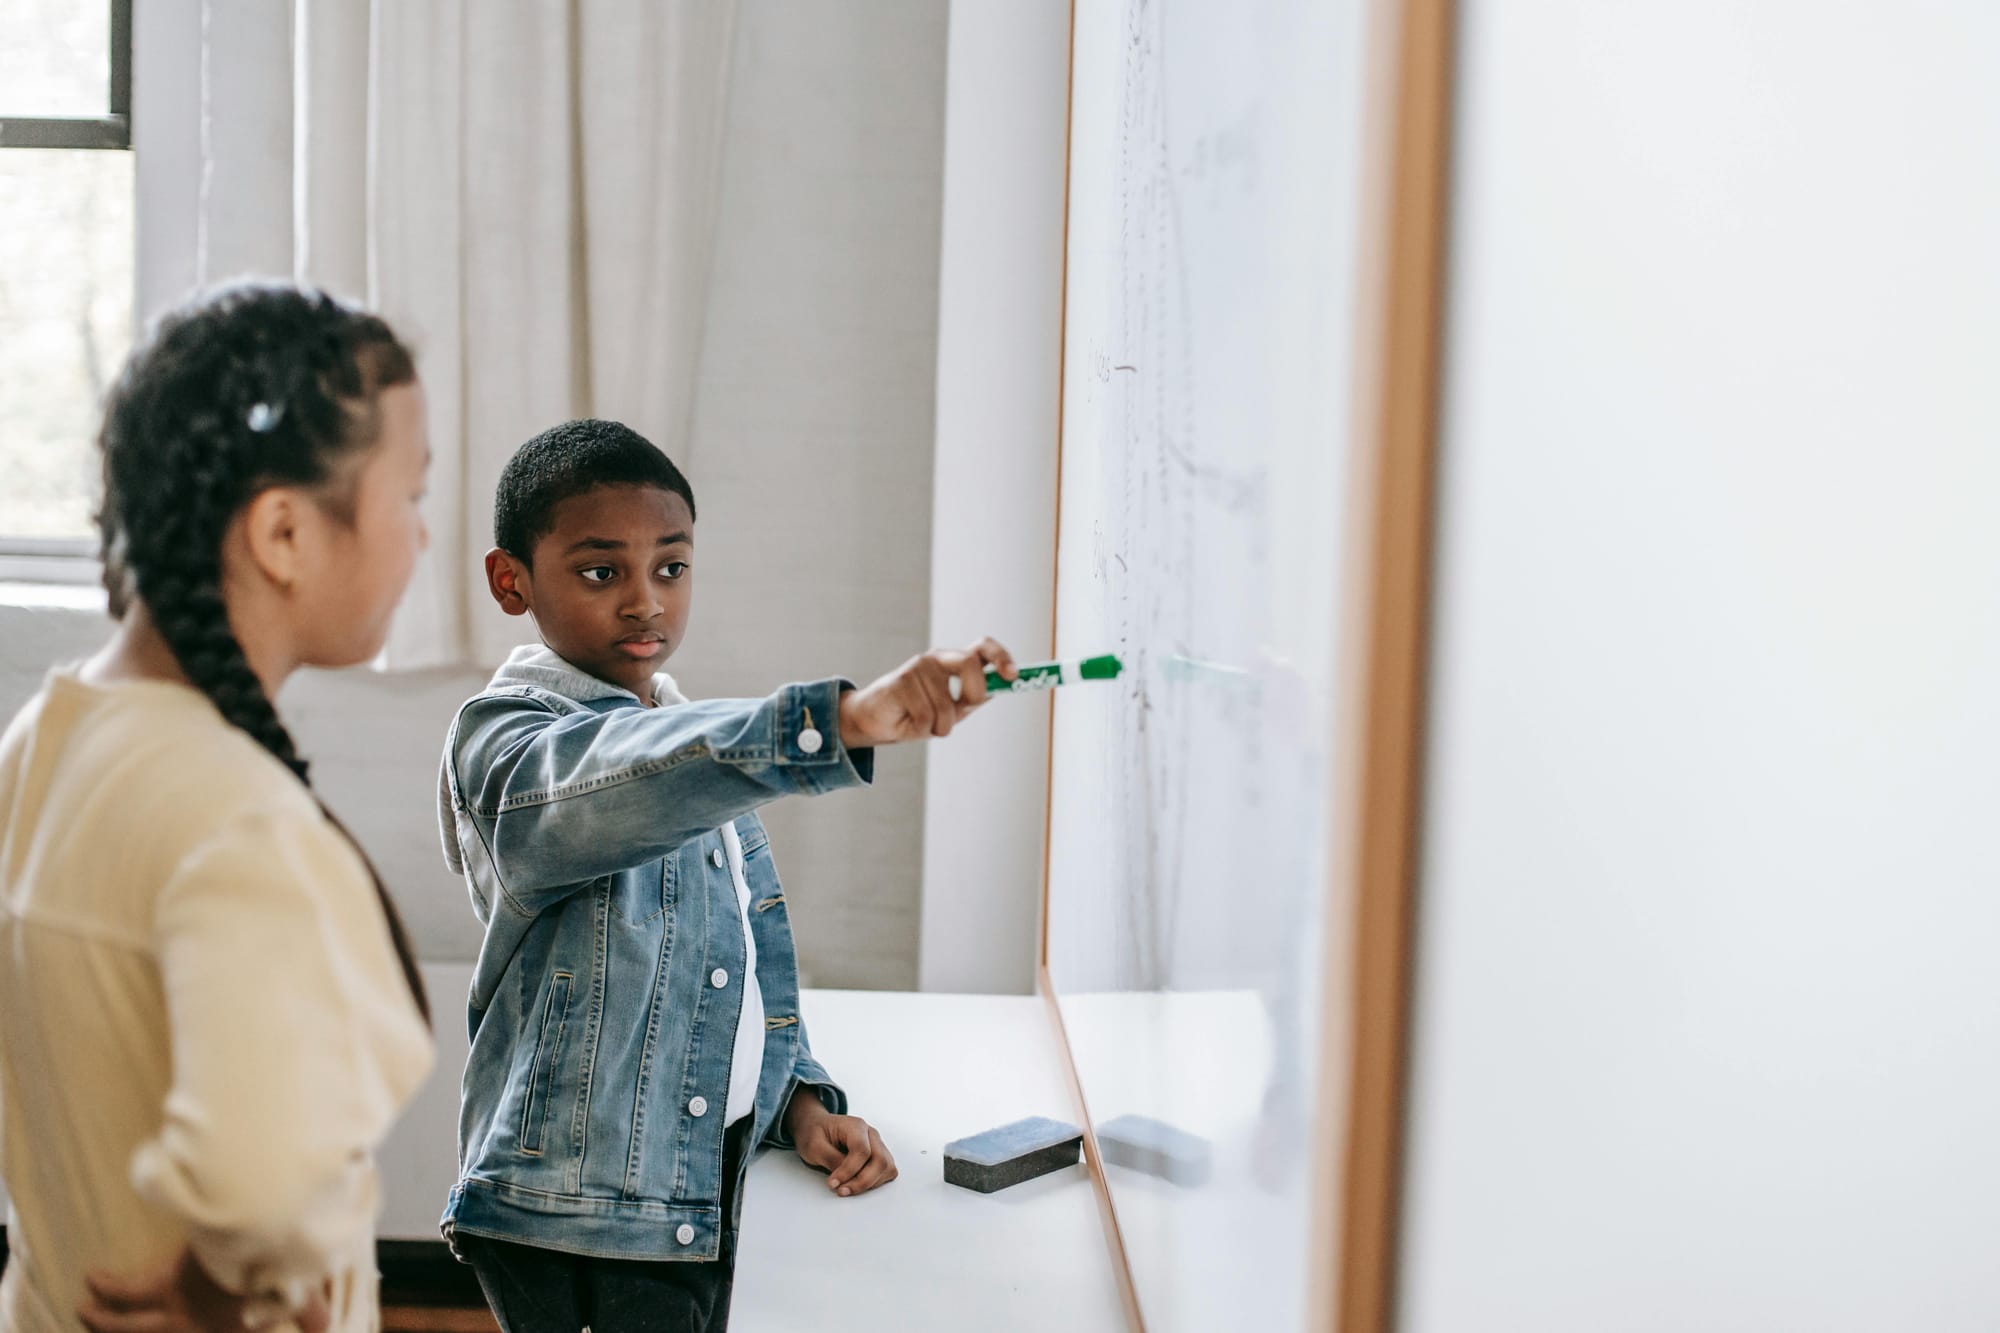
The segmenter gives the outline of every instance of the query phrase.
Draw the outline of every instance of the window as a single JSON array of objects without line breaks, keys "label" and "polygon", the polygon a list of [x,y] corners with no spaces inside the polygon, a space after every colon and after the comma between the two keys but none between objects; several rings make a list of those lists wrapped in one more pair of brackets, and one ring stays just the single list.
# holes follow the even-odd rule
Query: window
[{"label": "window", "polygon": [[102,398],[131,344],[134,300],[134,171],[130,150],[131,0],[0,0],[0,257],[0,476],[0,578],[92,582],[95,440]]}]

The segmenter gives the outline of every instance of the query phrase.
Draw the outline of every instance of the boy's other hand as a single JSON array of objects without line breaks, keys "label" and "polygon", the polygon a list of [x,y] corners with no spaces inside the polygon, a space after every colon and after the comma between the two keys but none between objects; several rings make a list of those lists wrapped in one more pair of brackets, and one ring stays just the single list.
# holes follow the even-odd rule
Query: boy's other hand
[{"label": "boy's other hand", "polygon": [[843,694],[840,706],[841,739],[846,748],[862,748],[948,735],[954,726],[988,699],[984,675],[989,667],[1011,681],[1018,674],[1011,653],[990,637],[962,651],[939,649],[920,655],[867,686]]},{"label": "boy's other hand", "polygon": [[841,1197],[857,1196],[891,1182],[899,1172],[879,1133],[861,1117],[833,1114],[812,1094],[795,1096],[787,1112],[787,1127],[794,1140],[799,1157],[809,1165],[828,1172],[827,1187]]}]

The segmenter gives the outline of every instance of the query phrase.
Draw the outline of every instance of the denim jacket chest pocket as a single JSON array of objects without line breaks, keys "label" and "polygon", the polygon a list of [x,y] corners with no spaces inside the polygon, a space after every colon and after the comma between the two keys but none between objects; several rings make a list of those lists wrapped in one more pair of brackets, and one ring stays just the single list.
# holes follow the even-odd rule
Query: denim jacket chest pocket
[{"label": "denim jacket chest pocket", "polygon": [[667,856],[655,865],[649,865],[618,876],[614,896],[614,909],[620,920],[630,926],[649,929],[659,927],[674,905],[678,890],[678,856]]},{"label": "denim jacket chest pocket", "polygon": [[622,873],[607,883],[617,916],[627,925],[646,929],[659,928],[678,903],[693,897],[714,898],[717,912],[721,904],[735,902],[733,882],[728,869],[725,846],[718,831],[697,838],[655,863]]},{"label": "denim jacket chest pocket", "polygon": [[720,832],[711,832],[692,840],[656,863],[623,873],[613,895],[615,910],[622,921],[637,927],[660,928],[678,909],[701,910],[701,916],[727,923],[734,915],[735,896]]}]

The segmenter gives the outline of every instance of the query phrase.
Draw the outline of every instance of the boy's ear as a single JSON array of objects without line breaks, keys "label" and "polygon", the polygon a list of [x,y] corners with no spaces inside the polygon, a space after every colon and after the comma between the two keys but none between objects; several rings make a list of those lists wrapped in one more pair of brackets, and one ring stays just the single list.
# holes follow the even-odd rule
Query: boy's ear
[{"label": "boy's ear", "polygon": [[505,550],[495,547],[486,554],[484,562],[490,592],[498,605],[508,615],[519,616],[530,611],[528,571],[524,564]]}]

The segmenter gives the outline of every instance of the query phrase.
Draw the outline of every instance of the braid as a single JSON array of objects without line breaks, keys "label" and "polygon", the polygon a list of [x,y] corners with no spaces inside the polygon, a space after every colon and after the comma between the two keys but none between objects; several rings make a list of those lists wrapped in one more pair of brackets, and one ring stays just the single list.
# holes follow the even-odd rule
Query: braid
[{"label": "braid", "polygon": [[160,460],[185,487],[178,504],[138,530],[147,534],[141,549],[131,554],[138,573],[137,590],[190,682],[207,695],[226,720],[249,734],[304,782],[309,772],[230,628],[221,586],[221,536],[234,510],[231,461],[228,442],[214,440],[208,432],[190,432],[173,441],[169,456]]},{"label": "braid", "polygon": [[[189,682],[208,697],[225,720],[253,738],[310,789],[309,770],[230,626],[223,590],[222,545],[227,526],[245,503],[271,484],[312,485],[329,479],[337,456],[373,440],[373,428],[359,427],[351,403],[415,376],[408,354],[383,322],[317,292],[280,286],[232,287],[166,318],[147,347],[131,358],[108,405],[102,439],[105,501],[97,519],[111,614],[121,619],[134,596],[143,601]],[[358,841],[313,792],[322,816],[353,845],[370,875],[413,1001],[428,1022],[429,1004],[407,931],[379,873]],[[252,425],[261,407],[267,425]]]}]

